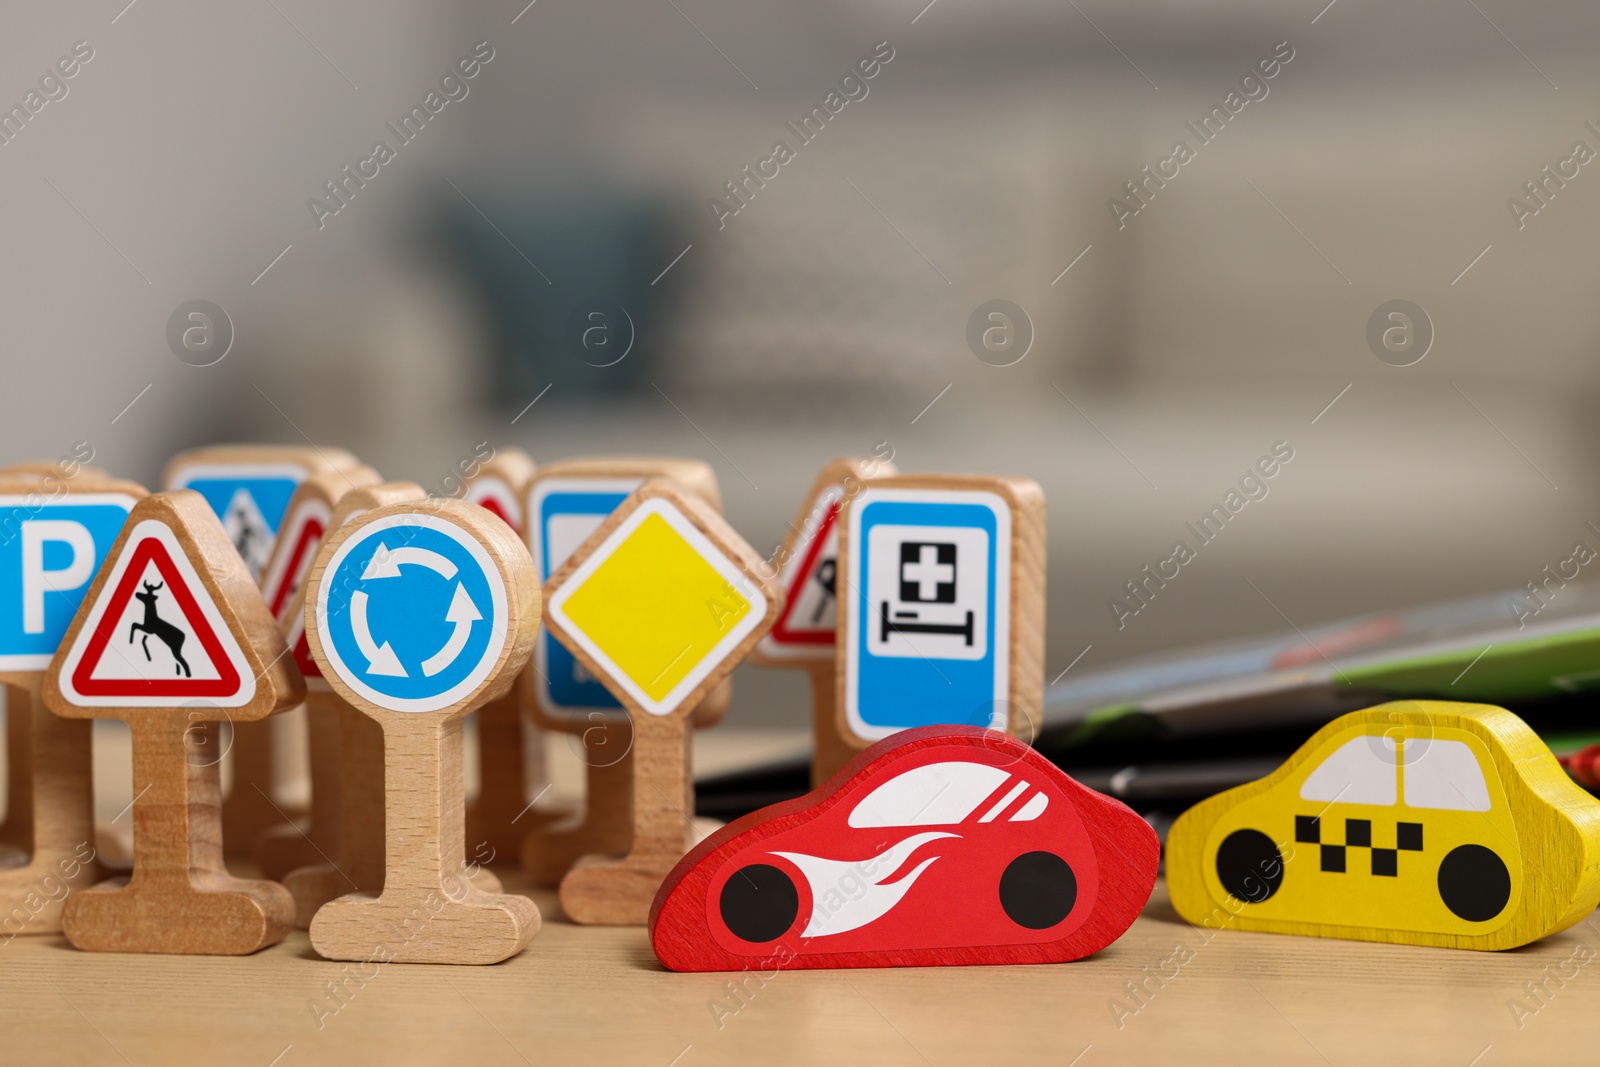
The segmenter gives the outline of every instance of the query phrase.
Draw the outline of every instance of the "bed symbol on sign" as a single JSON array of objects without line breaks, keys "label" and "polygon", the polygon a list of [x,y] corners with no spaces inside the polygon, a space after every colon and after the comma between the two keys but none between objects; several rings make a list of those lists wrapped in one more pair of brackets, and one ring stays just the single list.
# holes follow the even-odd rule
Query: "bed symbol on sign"
[{"label": "bed symbol on sign", "polygon": [[[902,605],[954,605],[957,599],[957,545],[952,542],[905,541],[899,545],[898,598]],[[964,637],[966,646],[972,646],[974,638],[974,613],[969,610],[964,613],[964,621],[943,623],[927,621],[922,610],[897,606],[891,613],[890,600],[886,598],[880,602],[880,641],[887,641],[892,633],[944,634]]]}]

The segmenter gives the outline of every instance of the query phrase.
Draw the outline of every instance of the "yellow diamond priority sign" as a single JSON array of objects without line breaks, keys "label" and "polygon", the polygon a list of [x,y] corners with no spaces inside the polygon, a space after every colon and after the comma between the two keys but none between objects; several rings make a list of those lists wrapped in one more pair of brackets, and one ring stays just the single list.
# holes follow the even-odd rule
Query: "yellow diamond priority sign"
[{"label": "yellow diamond priority sign", "polygon": [[760,576],[765,569],[756,553],[717,513],[667,483],[656,481],[641,487],[611,515],[545,584],[545,611],[548,628],[627,707],[661,717],[695,705],[710,687],[719,682],[774,624],[782,601],[776,584]]}]

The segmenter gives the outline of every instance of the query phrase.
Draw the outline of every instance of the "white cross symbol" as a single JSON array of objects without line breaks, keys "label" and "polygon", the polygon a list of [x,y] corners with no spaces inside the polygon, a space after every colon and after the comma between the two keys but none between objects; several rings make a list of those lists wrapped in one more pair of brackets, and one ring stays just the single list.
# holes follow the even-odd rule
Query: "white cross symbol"
[{"label": "white cross symbol", "polygon": [[955,575],[954,564],[944,564],[937,562],[937,545],[922,545],[919,550],[919,559],[915,563],[902,563],[902,582],[915,582],[918,587],[917,597],[918,601],[931,601],[937,597],[937,585],[953,583]]}]

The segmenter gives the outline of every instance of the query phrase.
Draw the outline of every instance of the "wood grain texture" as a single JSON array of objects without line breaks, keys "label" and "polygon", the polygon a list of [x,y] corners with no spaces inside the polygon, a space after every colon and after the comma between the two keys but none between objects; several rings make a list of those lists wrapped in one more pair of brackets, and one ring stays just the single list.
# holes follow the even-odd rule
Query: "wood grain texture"
[{"label": "wood grain texture", "polygon": [[[232,878],[223,867],[221,844],[219,748],[214,723],[222,717],[249,723],[290,707],[304,698],[304,683],[257,588],[214,514],[199,493],[182,490],[145,497],[132,511],[44,678],[43,700],[52,712],[67,719],[116,718],[129,723],[134,739],[134,868],[131,878],[113,880],[69,897],[63,916],[64,933],[74,945],[89,950],[244,955],[283,938],[293,915],[290,895],[276,883]],[[61,673],[94,605],[107,595],[110,577],[137,526],[148,519],[169,528],[201,583],[195,595],[209,597],[254,678],[255,691],[246,704],[224,709],[175,698],[173,707],[79,705],[62,691]]]},{"label": "wood grain texture", "polygon": [[25,686],[10,685],[4,687],[6,722],[6,752],[7,766],[5,818],[0,824],[0,844],[12,845],[24,854],[31,850],[33,838],[32,790],[33,762],[32,746],[33,724],[29,692]]},{"label": "wood grain texture", "polygon": [[[663,882],[651,907],[649,927],[653,948],[664,966],[681,971],[1065,963],[1098,952],[1121,936],[1147,903],[1155,883],[1161,849],[1153,829],[1125,805],[1078,784],[1024,743],[995,731],[959,725],[904,730],[861,753],[821,788],[801,798],[757,811],[717,831],[687,854]],[[732,929],[755,915],[760,940],[746,940]],[[905,799],[885,801],[879,788],[903,788],[915,782]],[[791,911],[774,910],[773,897],[788,893]],[[850,917],[847,908],[876,904],[871,911]],[[756,870],[770,879],[757,888]]]},{"label": "wood grain texture", "polygon": [[[1022,477],[969,475],[904,475],[871,479],[865,488],[949,490],[995,493],[1010,506],[1012,530],[1010,591],[1011,602],[1008,733],[1032,741],[1043,722],[1046,547],[1046,501],[1038,483]],[[849,723],[846,708],[845,649],[856,636],[848,631],[848,621],[842,614],[837,632],[839,640],[835,686],[835,710],[840,736],[857,749],[866,748],[873,742],[856,734]],[[849,520],[851,509],[862,505],[859,493],[847,502],[839,518],[839,579],[850,573],[855,546],[850,543]]]},{"label": "wood grain texture", "polygon": [[[525,718],[523,704],[529,695],[524,687],[515,685],[505,694],[474,712],[479,738],[479,794],[469,803],[466,815],[466,840],[469,848],[481,843],[508,863],[517,862],[528,825],[524,814],[531,798],[547,785],[541,740],[530,711]],[[519,537],[525,537],[527,491],[537,467],[529,454],[517,448],[501,448],[466,474],[463,498],[484,507],[507,524]],[[531,735],[525,744],[524,729]]]},{"label": "wood grain texture", "polygon": [[[786,603],[794,603],[797,583],[806,579],[823,560],[819,550],[814,566],[808,568],[816,541],[836,529],[845,501],[856,496],[871,478],[893,476],[898,473],[893,464],[880,458],[845,458],[833,460],[824,466],[809,489],[794,520],[788,524],[786,536],[769,563],[783,591]],[[814,746],[811,778],[813,789],[827,781],[860,750],[853,735],[839,733],[840,716],[836,708],[836,664],[839,652],[835,625],[834,640],[815,645],[780,641],[777,628],[758,644],[748,659],[764,666],[806,669],[812,694]],[[837,576],[837,558],[832,561]],[[836,616],[838,599],[833,597]]]},{"label": "wood grain texture", "polygon": [[308,686],[305,703],[309,752],[311,799],[306,819],[269,828],[259,833],[252,851],[261,873],[269,879],[281,882],[292,870],[326,861],[338,854],[341,820],[340,727],[337,713],[342,701],[329,690]]},{"label": "wood grain texture", "polygon": [[[359,890],[377,893],[383,886],[385,825],[384,824],[383,730],[374,720],[351,708],[328,687],[314,661],[300,660],[308,675],[308,689],[326,688],[338,727],[337,768],[340,796],[337,831],[331,852],[285,874],[282,881],[295,900],[297,928],[306,930],[319,907],[340,895]],[[329,529],[338,529],[353,518],[380,507],[425,499],[423,487],[412,482],[392,482],[354,488],[343,494],[331,513]],[[304,582],[291,598],[285,616],[286,634],[304,635]],[[498,883],[479,887],[498,892]]]},{"label": "wood grain texture", "polygon": [[176,454],[169,461],[164,471],[161,485],[167,489],[175,485],[183,478],[186,468],[199,465],[297,464],[309,473],[350,469],[360,467],[362,462],[348,450],[331,446],[236,443],[203,446]]},{"label": "wood grain texture", "polygon": [[839,972],[752,968],[748,973],[670,973],[655,960],[642,927],[582,927],[563,921],[553,893],[531,890],[549,919],[531,950],[486,970],[351,964],[317,958],[303,932],[248,958],[146,957],[73,953],[59,935],[18,936],[0,952],[12,980],[0,1005],[7,1062],[101,1067],[146,1067],[265,1066],[290,1045],[277,1067],[429,1067],[474,1056],[486,1067],[631,1064],[686,1067],[800,1067],[852,1063],[904,1067],[1004,1064],[1012,1067],[1091,1067],[1106,1063],[1194,1067],[1467,1064],[1492,1046],[1477,1064],[1567,1064],[1593,1040],[1600,990],[1592,975],[1597,930],[1583,924],[1514,952],[1496,954],[1198,929],[1177,918],[1160,886],[1144,913],[1121,938],[1095,956],[1059,966],[900,968]]},{"label": "wood grain texture", "polygon": [[[283,727],[282,720],[272,719],[258,722],[235,722],[230,750],[232,781],[222,809],[225,855],[231,859],[252,858],[258,838],[271,831],[291,832],[306,812],[282,806],[275,801],[284,774],[275,755]],[[173,490],[194,467],[266,464],[295,464],[307,473],[287,506],[279,530],[288,530],[295,511],[352,485],[369,484],[379,479],[352,454],[342,449],[309,445],[224,444],[197,448],[173,456],[164,472],[162,486]],[[273,575],[293,546],[275,543],[261,572],[265,595],[275,615],[286,597]]]},{"label": "wood grain texture", "polygon": [[[480,964],[496,963],[520,952],[537,932],[541,920],[536,906],[524,896],[485,893],[471,882],[465,858],[462,722],[466,713],[505,693],[530,656],[538,628],[540,592],[528,550],[509,528],[479,507],[450,499],[400,502],[369,511],[337,528],[321,549],[306,583],[304,624],[310,649],[323,676],[345,703],[374,720],[383,731],[385,848],[382,891],[358,890],[325,903],[310,921],[311,944],[327,959]],[[493,666],[472,690],[448,707],[428,713],[393,711],[355,691],[332,667],[319,632],[318,594],[331,561],[342,545],[372,523],[405,516],[426,516],[450,523],[478,543],[490,557],[505,589],[506,637]]]},{"label": "wood grain texture", "polygon": [[[760,620],[665,714],[651,714],[546,608],[546,626],[594,677],[601,680],[628,712],[633,728],[632,828],[628,852],[622,857],[591,855],[579,860],[561,881],[560,895],[564,912],[576,922],[588,924],[633,924],[645,922],[656,886],[692,843],[694,802],[687,729],[693,711],[770,629],[781,607],[782,595],[754,551],[715,510],[671,481],[653,480],[640,487],[581,544],[546,583],[547,597],[557,596],[564,584],[635,512],[658,501],[672,509],[705,537],[742,575]],[[650,629],[673,624],[667,615],[656,621],[649,613],[656,602],[643,601],[636,606],[638,627]]]},{"label": "wood grain texture", "polygon": [[[6,685],[7,713],[8,809],[0,841],[11,847],[5,863],[0,863],[0,928],[11,933],[60,931],[66,893],[87,887],[104,874],[97,856],[93,809],[90,723],[65,721],[49,713],[41,699],[44,671],[3,671],[0,680]],[[23,464],[0,474],[0,496],[38,497],[42,501],[73,495],[115,493],[138,501],[147,494],[137,483],[106,479],[89,467],[70,473],[53,464],[47,469],[54,474],[31,472]],[[20,602],[7,609],[20,612]]]},{"label": "wood grain texture", "polygon": [[[242,839],[265,877],[279,881],[299,867],[328,862],[337,851],[339,822],[339,728],[333,695],[324,688],[309,689],[306,705],[311,791],[309,810],[293,813],[275,799],[280,787],[276,758],[279,748],[288,743],[283,717],[275,717],[234,736],[234,787],[223,804],[224,840]],[[333,524],[339,502],[352,490],[381,484],[381,477],[369,467],[359,466],[342,470],[313,472],[300,483],[289,501],[261,581],[263,595],[287,641],[296,622],[297,596],[314,555]],[[252,835],[251,826],[267,823]]]},{"label": "wood grain texture", "polygon": [[42,703],[37,684],[30,689],[14,684],[8,687],[8,716],[14,716],[19,728],[10,737],[25,733],[22,751],[29,757],[31,773],[25,777],[26,805],[16,821],[18,838],[7,843],[15,847],[13,863],[0,866],[0,930],[8,934],[60,932],[64,904],[103,875],[97,856],[93,810],[90,722],[65,720],[50,714]]},{"label": "wood grain texture", "polygon": [[[1167,875],[1173,905],[1191,923],[1212,927],[1439,947],[1494,950],[1523,946],[1587,918],[1600,900],[1600,802],[1570,780],[1543,742],[1515,714],[1489,705],[1401,700],[1343,716],[1324,727],[1272,775],[1208,799],[1181,815],[1168,834]],[[1425,770],[1431,779],[1448,766],[1463,806],[1475,789],[1468,779],[1480,773],[1488,810],[1455,810],[1411,803],[1410,787],[1388,786],[1400,806],[1304,797],[1302,782],[1336,751],[1348,744],[1370,743],[1374,759],[1388,759],[1388,773],[1403,769],[1402,784]],[[1508,900],[1491,915],[1473,919],[1451,914],[1440,899],[1451,880],[1441,872],[1459,838],[1496,854],[1509,874]],[[1279,861],[1266,865],[1238,899],[1221,887],[1217,856],[1220,825],[1241,818],[1274,845]],[[1348,817],[1367,824],[1371,846],[1384,846],[1402,822],[1417,826],[1414,851],[1400,840],[1395,872],[1384,878],[1362,853],[1378,851],[1351,841]],[[1446,763],[1442,741],[1479,752],[1477,772]],[[1301,816],[1318,818],[1318,840],[1310,843]],[[1393,924],[1363,921],[1373,907],[1393,916]],[[1332,841],[1337,868],[1318,857]],[[1398,765],[1394,742],[1402,742],[1408,755]],[[1478,874],[1477,889],[1494,880]]]},{"label": "wood grain texture", "polygon": [[[620,744],[631,746],[633,734],[624,714],[614,709],[590,712],[580,717],[547,714],[535,690],[544,681],[531,666],[522,681],[528,695],[525,705],[538,729],[577,738],[586,772],[585,806],[575,819],[570,812],[536,807],[520,820],[529,825],[521,846],[522,867],[538,884],[555,886],[579,858],[587,854],[622,854],[632,841],[632,759],[613,755]],[[530,516],[525,535],[531,549],[538,550],[533,513],[536,487],[561,480],[588,479],[666,480],[675,483],[721,512],[720,490],[713,469],[703,461],[679,458],[614,456],[564,460],[540,467],[528,484],[526,513]],[[706,727],[719,723],[733,703],[731,675],[711,690],[693,712],[695,727]]]}]

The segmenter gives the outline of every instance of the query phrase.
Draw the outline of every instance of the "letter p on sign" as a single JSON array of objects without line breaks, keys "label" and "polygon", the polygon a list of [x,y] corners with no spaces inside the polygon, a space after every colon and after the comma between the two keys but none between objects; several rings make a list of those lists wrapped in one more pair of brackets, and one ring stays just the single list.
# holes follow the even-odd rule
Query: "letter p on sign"
[{"label": "letter p on sign", "polygon": [[[94,574],[96,559],[94,540],[86,527],[79,522],[67,520],[31,520],[23,522],[21,527],[23,614],[23,631],[28,634],[42,634],[45,630],[45,597],[47,593],[72,591],[84,586]],[[55,559],[47,561],[46,546],[53,543],[65,546],[70,554],[63,564],[58,552]]]}]

